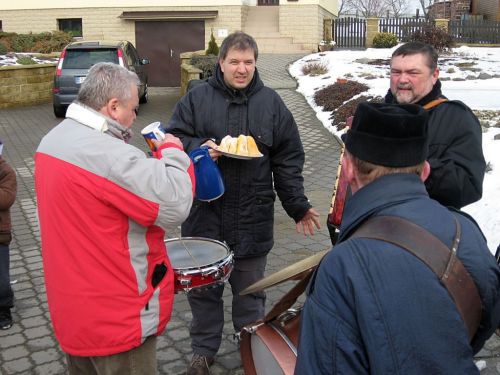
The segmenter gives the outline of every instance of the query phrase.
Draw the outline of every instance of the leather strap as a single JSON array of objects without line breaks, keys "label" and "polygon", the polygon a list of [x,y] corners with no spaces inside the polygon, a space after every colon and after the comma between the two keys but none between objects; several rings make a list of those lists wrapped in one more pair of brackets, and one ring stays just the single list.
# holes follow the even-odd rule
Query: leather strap
[{"label": "leather strap", "polygon": [[277,302],[264,318],[265,323],[272,321],[282,313],[291,307],[295,303],[297,299],[305,290],[316,266],[300,274],[304,277]]},{"label": "leather strap", "polygon": [[444,98],[439,98],[434,100],[433,100],[424,105],[423,108],[427,110],[436,106],[444,102],[446,102],[449,100]]},{"label": "leather strap", "polygon": [[375,216],[367,220],[350,238],[362,237],[376,239],[391,243],[406,250],[424,262],[438,277],[441,282],[446,288],[453,299],[462,318],[467,328],[470,341],[474,336],[481,319],[481,300],[475,283],[457,256],[457,250],[461,234],[461,226],[455,217],[456,233],[451,249],[447,248],[442,241],[423,228],[407,220],[393,216]]}]

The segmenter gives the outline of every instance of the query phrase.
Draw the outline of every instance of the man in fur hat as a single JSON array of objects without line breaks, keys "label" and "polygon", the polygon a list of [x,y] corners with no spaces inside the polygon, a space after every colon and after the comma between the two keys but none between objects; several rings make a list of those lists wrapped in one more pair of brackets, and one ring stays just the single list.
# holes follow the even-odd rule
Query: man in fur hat
[{"label": "man in fur hat", "polygon": [[[338,244],[324,257],[310,283],[302,316],[296,374],[479,374],[472,357],[493,333],[500,320],[500,269],[488,248],[484,237],[475,222],[465,214],[448,208],[430,198],[424,183],[431,172],[428,156],[428,113],[421,106],[410,104],[401,105],[361,103],[357,108],[352,126],[345,136],[345,172],[353,195],[346,203]],[[443,242],[447,255],[454,239],[459,239],[456,254],[470,275],[479,293],[476,306],[479,325],[477,330],[469,330],[448,290],[430,267],[415,255],[396,244],[385,240],[350,236],[366,221],[388,216],[403,219],[419,226]],[[411,233],[400,230],[399,235],[404,238]],[[456,221],[462,229],[458,233]]]}]

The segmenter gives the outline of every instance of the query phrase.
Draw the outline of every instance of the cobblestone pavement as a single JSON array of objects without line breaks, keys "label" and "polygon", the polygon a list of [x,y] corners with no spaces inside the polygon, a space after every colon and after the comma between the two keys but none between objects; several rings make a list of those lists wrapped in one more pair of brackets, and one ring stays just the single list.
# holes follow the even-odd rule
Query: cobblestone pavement
[{"label": "cobblestone pavement", "polygon": [[[10,330],[0,331],[0,374],[62,374],[66,373],[64,357],[53,334],[48,311],[43,276],[39,231],[37,224],[33,175],[34,171],[33,154],[40,140],[60,120],[54,119],[51,104],[0,111],[0,138],[5,142],[4,155],[18,173],[18,197],[12,211],[14,237],[11,246],[11,277],[14,281],[15,305],[13,311],[14,325]],[[265,84],[276,89],[292,112],[299,126],[306,154],[306,160],[304,172],[306,193],[321,215],[324,224],[329,205],[338,162],[339,145],[334,136],[324,129],[302,96],[295,91],[296,84],[286,71],[286,65],[302,56],[296,55],[260,55],[258,67]],[[326,228],[322,228],[315,236],[305,237],[297,234],[293,223],[277,202],[275,225],[275,245],[268,259],[267,276],[299,260],[330,247],[330,240]],[[176,295],[172,319],[158,343],[158,365],[160,374],[183,374],[191,355],[191,351],[188,330],[191,314],[185,295]],[[226,318],[223,343],[211,371],[213,375],[230,374],[243,374],[238,350],[232,339],[233,330],[230,318],[230,292],[226,289],[224,294]],[[178,89],[151,89],[150,102],[141,107],[134,129],[140,129],[152,121],[168,122],[174,105],[179,98]],[[291,287],[290,281],[267,290],[269,308]],[[498,358],[486,360],[487,368],[480,373],[489,375],[500,374],[500,362]],[[479,354],[486,356],[500,353],[500,340],[494,338],[487,343],[487,348]],[[137,133],[132,142],[138,147],[146,151],[146,145]],[[169,231],[168,237],[177,237],[177,229],[173,228]]]}]

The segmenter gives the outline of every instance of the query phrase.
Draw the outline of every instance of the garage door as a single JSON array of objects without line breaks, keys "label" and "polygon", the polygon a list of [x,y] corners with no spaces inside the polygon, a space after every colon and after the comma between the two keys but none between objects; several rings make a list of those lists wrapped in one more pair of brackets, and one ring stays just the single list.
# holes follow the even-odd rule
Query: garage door
[{"label": "garage door", "polygon": [[205,48],[205,29],[204,20],[195,20],[193,21],[136,21],[135,28],[137,49],[141,58],[148,58],[151,62],[146,67],[148,75],[148,84],[152,87],[180,87],[180,53],[191,51],[202,50]]}]

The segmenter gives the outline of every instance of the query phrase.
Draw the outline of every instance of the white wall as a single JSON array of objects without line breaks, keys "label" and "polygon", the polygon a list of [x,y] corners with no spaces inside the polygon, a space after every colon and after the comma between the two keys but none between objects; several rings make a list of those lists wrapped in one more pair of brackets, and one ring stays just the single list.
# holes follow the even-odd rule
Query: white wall
[{"label": "white wall", "polygon": [[109,7],[139,7],[162,6],[180,6],[184,7],[191,6],[206,6],[237,5],[239,6],[248,1],[257,3],[252,0],[138,0],[117,0],[113,1],[91,0],[46,0],[42,1],[38,0],[21,0],[13,1],[1,0],[0,5],[0,10],[38,9],[71,8],[81,8],[96,7],[100,8]]}]

